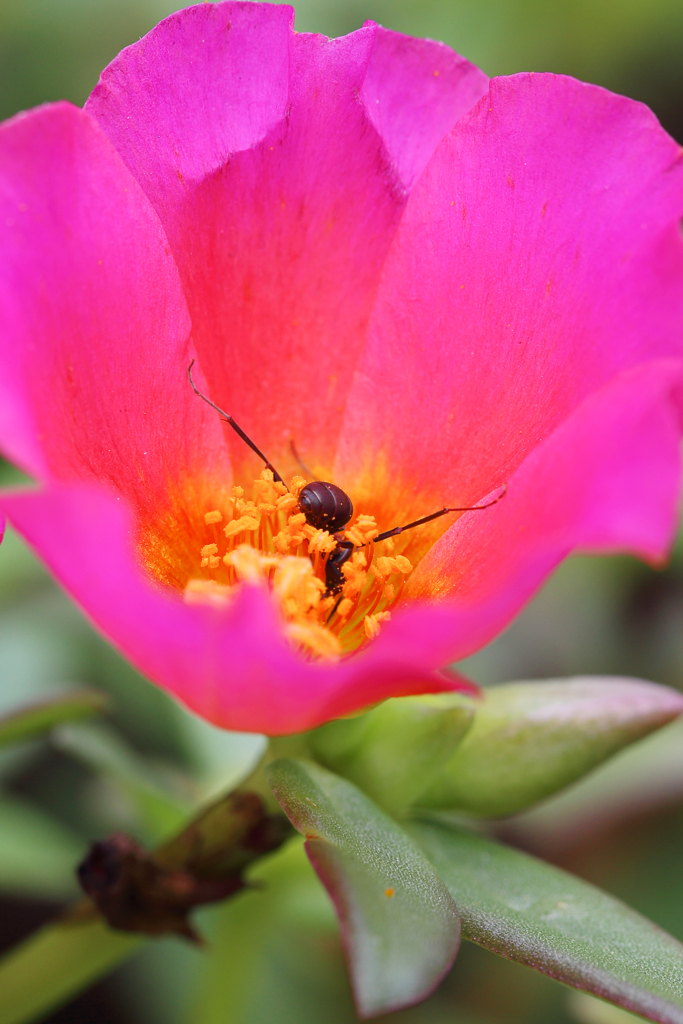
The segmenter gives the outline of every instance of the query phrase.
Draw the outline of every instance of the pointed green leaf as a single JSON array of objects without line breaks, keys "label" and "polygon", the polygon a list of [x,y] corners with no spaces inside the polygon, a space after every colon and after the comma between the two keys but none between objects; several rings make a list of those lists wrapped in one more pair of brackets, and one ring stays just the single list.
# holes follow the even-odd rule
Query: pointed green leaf
[{"label": "pointed green leaf", "polygon": [[27,801],[3,793],[0,797],[0,889],[10,892],[60,899],[75,895],[77,891],[75,867],[83,852],[83,842],[58,821]]},{"label": "pointed green leaf", "polygon": [[533,857],[460,828],[434,823],[420,822],[409,825],[409,833],[419,842],[452,894],[462,918],[464,937],[509,959],[522,963],[573,987],[596,995],[661,1024],[683,1024],[683,945],[624,904],[595,887]]},{"label": "pointed green leaf", "polygon": [[516,813],[567,786],[626,745],[669,722],[683,712],[683,695],[669,688],[635,679],[604,677],[580,677],[575,679],[512,683],[488,689],[473,724],[435,782],[418,800],[423,807],[457,810],[479,816],[494,817]]},{"label": "pointed green leaf", "polygon": [[596,998],[586,993],[578,991],[573,991],[568,994],[567,1008],[572,1019],[576,1020],[580,1024],[636,1024],[643,1019],[620,1008]]},{"label": "pointed green leaf", "polygon": [[441,694],[389,699],[363,716],[330,722],[310,735],[311,746],[318,760],[358,785],[383,807],[395,813],[409,807],[428,787],[469,728],[475,713],[476,703],[460,693]]},{"label": "pointed green leaf", "polygon": [[38,1021],[50,1010],[59,1006],[128,957],[145,940],[139,936],[112,931],[99,919],[75,923],[63,921],[48,925],[33,935],[0,960],[0,1024],[28,1024],[32,1021]]},{"label": "pointed green leaf", "polygon": [[11,713],[0,718],[0,747],[26,741],[46,732],[65,722],[85,718],[108,709],[108,701],[105,695],[95,690],[84,688],[68,690],[50,699],[33,702],[18,709]]},{"label": "pointed green leaf", "polygon": [[454,900],[423,854],[399,826],[349,782],[311,763],[282,758],[268,765],[267,772],[274,794],[296,828],[305,835],[308,856],[336,906],[357,1008],[361,1017],[368,1017],[413,1004],[425,998],[444,976],[458,952],[460,927]]}]

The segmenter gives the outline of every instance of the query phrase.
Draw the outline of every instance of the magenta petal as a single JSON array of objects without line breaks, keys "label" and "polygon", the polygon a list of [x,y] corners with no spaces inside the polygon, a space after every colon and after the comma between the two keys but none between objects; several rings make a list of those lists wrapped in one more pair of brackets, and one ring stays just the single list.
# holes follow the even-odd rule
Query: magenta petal
[{"label": "magenta petal", "polygon": [[683,212],[683,164],[680,147],[660,128],[653,115],[640,104],[558,75],[523,75],[491,81],[489,94],[447,135],[414,188],[387,263],[348,410],[337,465],[337,477],[350,480],[363,468],[369,479],[382,478],[389,466],[397,491],[413,504],[404,511],[421,515],[442,504],[472,504],[508,479],[524,458],[588,394],[623,369],[648,359],[683,353],[683,247],[677,222]]},{"label": "magenta petal", "polygon": [[[288,9],[266,5],[225,3],[189,9],[169,18],[152,33],[159,58],[141,67],[138,52],[145,40],[121,54],[87,104],[149,195],[163,222],[182,278],[193,324],[193,338],[214,400],[234,416],[278,465],[289,455],[288,438],[293,437],[303,454],[329,466],[335,449],[344,403],[384,260],[406,198],[389,168],[381,138],[370,128],[359,95],[373,47],[375,29],[367,28],[341,39],[296,35],[280,25]],[[242,77],[242,50],[251,55],[253,46],[262,91],[282,97],[278,114],[267,134],[238,142],[226,137],[222,155],[215,154],[215,132],[204,110],[215,102],[212,68],[228,66],[235,77]],[[157,108],[170,87],[173,104],[168,116],[195,123],[191,139],[195,162],[207,170],[186,179],[180,157],[171,145],[158,146],[154,126]],[[208,59],[202,88],[175,95],[169,82],[205,48]],[[225,104],[225,122],[250,120],[250,104]],[[249,45],[228,49],[235,19],[249,34]],[[236,466],[249,457],[241,441],[231,438],[231,453]],[[285,62],[272,56],[274,31]]]},{"label": "magenta petal", "polygon": [[87,114],[67,104],[56,104],[13,119],[0,128],[0,216],[5,227],[0,243],[3,271],[0,284],[0,443],[5,453],[34,475],[64,480],[92,479],[106,481],[127,495],[137,509],[155,517],[168,508],[168,485],[181,491],[200,465],[229,482],[230,470],[220,425],[215,415],[193,396],[187,381],[189,319],[176,268],[163,231],[150,204],[97,124]]},{"label": "magenta petal", "polygon": [[[260,446],[274,458],[289,458],[288,438],[293,437],[303,455],[329,471],[337,443],[346,397],[363,342],[383,263],[405,202],[405,190],[446,131],[483,90],[484,76],[445,48],[383,31],[372,24],[339,40],[292,32],[290,8],[256,4],[222,3],[191,8],[172,16],[113,62],[85,107],[103,127],[160,214],[181,273],[193,323],[193,336],[214,400],[257,436]],[[246,449],[234,440],[232,458],[243,462]]]},{"label": "magenta petal", "polygon": [[444,678],[424,665],[423,651],[403,651],[400,644],[371,648],[367,654],[331,666],[303,661],[283,638],[273,603],[260,588],[245,587],[227,611],[186,604],[175,592],[153,586],[137,565],[131,542],[130,516],[123,502],[100,489],[82,485],[58,486],[42,492],[0,493],[0,506],[66,589],[100,629],[145,675],[211,722],[229,729],[279,734],[303,730],[394,695],[464,688],[462,683]]},{"label": "magenta petal", "polygon": [[[465,514],[436,544],[410,578],[408,590],[413,597],[445,597],[445,605],[406,613],[388,627],[412,633],[415,644],[424,644],[423,633],[432,621],[431,652],[437,664],[469,655],[499,632],[530,597],[550,571],[570,552],[631,552],[655,562],[662,560],[675,534],[681,477],[680,446],[683,406],[683,360],[663,360],[630,370],[590,397],[528,457],[510,480],[506,497],[486,512]],[[437,640],[438,622],[444,632]]]},{"label": "magenta petal", "polygon": [[187,182],[199,182],[217,170],[236,152],[249,149],[265,138],[271,128],[285,117],[289,95],[290,36],[294,13],[291,6],[237,2],[194,5],[165,19],[142,39],[122,51],[101,75],[100,81],[86,104],[86,110],[99,121],[161,215],[184,194]]},{"label": "magenta petal", "polygon": [[457,121],[470,110],[487,90],[488,78],[482,71],[441,43],[426,39],[413,38],[377,26],[373,49],[361,93],[369,118],[382,138],[405,188],[410,190],[441,140]]}]

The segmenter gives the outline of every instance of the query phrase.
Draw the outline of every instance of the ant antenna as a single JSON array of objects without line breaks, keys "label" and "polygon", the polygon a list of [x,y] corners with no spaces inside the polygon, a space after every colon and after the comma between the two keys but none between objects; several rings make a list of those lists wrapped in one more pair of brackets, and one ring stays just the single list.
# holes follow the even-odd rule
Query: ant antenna
[{"label": "ant antenna", "polygon": [[217,412],[225,422],[227,422],[238,435],[257,456],[264,462],[266,469],[270,470],[273,474],[274,481],[285,484],[282,478],[275,468],[249,437],[239,426],[233,418],[221,409],[206,396],[199,391],[194,382],[192,375],[192,368],[195,362],[194,357],[190,363],[187,371],[190,384],[195,394],[203,400]]},{"label": "ant antenna", "polygon": [[481,510],[488,508],[495,504],[503,498],[507,491],[507,484],[504,484],[500,493],[492,500],[482,505],[457,508],[445,508],[403,526],[397,527],[380,534],[373,539],[370,543],[377,543],[398,535],[405,531],[425,524],[448,513]]},{"label": "ant antenna", "polygon": [[315,476],[308,468],[301,458],[295,445],[294,441],[291,437],[289,442],[291,451],[294,458],[298,464],[307,476],[314,480]]}]

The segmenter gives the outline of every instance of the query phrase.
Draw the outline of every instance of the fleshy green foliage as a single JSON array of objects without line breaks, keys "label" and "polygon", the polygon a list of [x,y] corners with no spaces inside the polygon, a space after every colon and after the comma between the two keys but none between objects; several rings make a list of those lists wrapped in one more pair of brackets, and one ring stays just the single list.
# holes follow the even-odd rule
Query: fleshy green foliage
[{"label": "fleshy green foliage", "polygon": [[475,713],[476,702],[460,694],[440,694],[388,700],[370,712],[357,718],[332,722],[315,731],[311,738],[312,751],[323,764],[356,783],[383,807],[393,812],[399,812],[419,799],[469,728]]},{"label": "fleshy green foliage", "polygon": [[47,926],[20,945],[0,962],[0,1024],[20,1024],[40,1019],[46,1012],[64,1002],[129,956],[142,941],[138,936],[112,931],[99,920],[75,924],[58,922]]},{"label": "fleshy green foliage", "polygon": [[0,747],[22,742],[33,738],[49,731],[62,723],[89,717],[108,708],[109,702],[104,694],[88,688],[81,688],[68,691],[54,697],[24,706],[0,718]]},{"label": "fleshy green foliage", "polygon": [[54,737],[56,746],[85,764],[99,776],[113,783],[132,804],[142,826],[145,839],[151,842],[163,840],[183,825],[187,819],[191,804],[187,794],[183,795],[141,758],[112,730],[100,725],[72,725],[61,728]]},{"label": "fleshy green foliage", "polygon": [[455,898],[463,923],[463,936],[503,956],[536,969],[574,987],[589,991],[661,1024],[683,1023],[683,945],[616,899],[586,883],[535,858],[459,828],[425,822],[409,825],[410,834],[420,843]]},{"label": "fleshy green foliage", "polygon": [[[0,890],[55,899],[73,896],[77,890],[73,868],[83,852],[83,843],[68,827],[30,802],[8,793],[0,793]],[[0,718],[0,748],[10,748],[37,738],[65,722],[86,718],[107,709],[109,703],[105,695],[87,687],[58,692],[55,696],[21,706]]]},{"label": "fleshy green foliage", "polygon": [[516,813],[569,785],[623,747],[644,736],[676,717],[683,711],[683,698],[675,691],[638,680],[584,677],[571,680],[549,680],[508,684],[487,690],[485,699],[477,711],[474,723],[433,784],[418,798],[421,806],[456,810],[483,817],[494,817]]},{"label": "fleshy green foliage", "polygon": [[338,932],[332,906],[303,852],[303,844],[298,836],[277,853],[255,864],[248,876],[255,887],[211,912],[206,924],[207,946],[201,958],[201,978],[192,996],[189,1011],[182,1018],[182,1024],[252,1024],[257,1021],[278,1024],[299,1024],[303,1021],[319,1024],[348,1024],[356,1020],[346,975],[340,955]]},{"label": "fleshy green foliage", "polygon": [[74,868],[84,851],[84,844],[62,823],[33,804],[14,795],[0,794],[0,891],[56,899],[75,896],[77,890]]},{"label": "fleshy green foliage", "polygon": [[423,1000],[441,979],[457,954],[460,932],[457,910],[444,885],[407,834],[352,784],[311,763],[282,758],[268,766],[268,777],[276,796],[297,829],[306,836],[306,848],[311,862],[334,902],[340,921],[357,1008],[362,1017],[368,1017]]},{"label": "fleshy green foliage", "polygon": [[[446,883],[463,921],[463,936],[500,955],[663,1024],[683,1024],[683,945],[613,897],[579,879],[537,859],[459,827],[436,821],[416,820],[400,826],[372,804],[354,785],[310,763],[283,758],[270,764],[268,774],[276,796],[298,830],[305,835],[308,856],[332,898],[339,916],[358,1007],[365,1016],[410,1004],[419,990],[414,983],[412,997],[406,987],[406,966],[415,967],[415,958],[426,948],[444,950],[449,942],[448,928],[435,929],[443,903],[439,887],[440,879]],[[412,847],[405,845],[409,835],[423,848],[439,877],[426,874]],[[404,891],[409,899],[406,907],[398,901]],[[422,996],[430,988],[422,977]]]}]

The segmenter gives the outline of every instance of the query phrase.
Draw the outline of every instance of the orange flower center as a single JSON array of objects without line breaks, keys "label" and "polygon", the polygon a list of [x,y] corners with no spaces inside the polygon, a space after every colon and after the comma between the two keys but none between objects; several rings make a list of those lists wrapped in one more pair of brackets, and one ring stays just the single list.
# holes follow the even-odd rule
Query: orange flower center
[{"label": "orange flower center", "polygon": [[344,581],[339,591],[330,594],[324,578],[327,559],[338,546],[338,537],[310,525],[298,505],[298,496],[306,481],[301,477],[293,477],[289,490],[265,469],[247,497],[242,486],[235,486],[222,507],[207,510],[198,531],[203,543],[197,547],[195,563],[182,592],[187,603],[203,603],[221,607],[230,602],[240,584],[267,585],[278,605],[290,640],[308,656],[320,659],[335,659],[377,636],[399,598],[412,565],[405,555],[395,555],[392,538],[375,545],[372,541],[379,533],[373,516],[360,514],[341,536],[355,547],[350,557],[342,566]]}]

